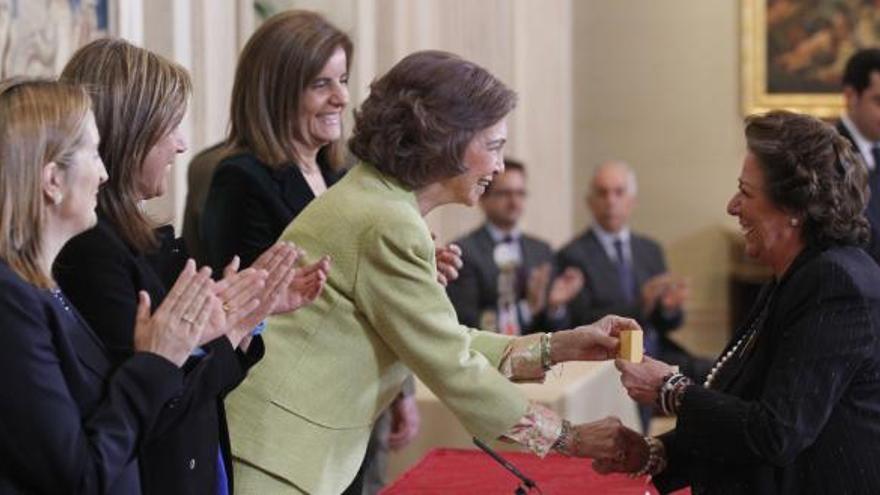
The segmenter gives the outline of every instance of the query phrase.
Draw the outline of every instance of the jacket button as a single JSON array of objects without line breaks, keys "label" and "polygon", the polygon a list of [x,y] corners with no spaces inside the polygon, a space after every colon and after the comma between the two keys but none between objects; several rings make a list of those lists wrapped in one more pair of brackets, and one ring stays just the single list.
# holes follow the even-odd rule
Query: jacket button
[{"label": "jacket button", "polygon": [[188,465],[190,470],[194,470],[195,468],[196,462],[194,458],[191,458],[189,461]]}]

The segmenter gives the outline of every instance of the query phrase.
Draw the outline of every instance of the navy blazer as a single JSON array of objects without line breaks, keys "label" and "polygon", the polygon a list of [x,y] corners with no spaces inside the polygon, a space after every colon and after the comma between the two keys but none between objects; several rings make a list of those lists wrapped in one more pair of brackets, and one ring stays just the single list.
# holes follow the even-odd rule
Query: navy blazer
[{"label": "navy blazer", "polygon": [[[201,220],[201,245],[210,265],[216,270],[220,270],[236,255],[240,256],[242,268],[248,267],[279,238],[281,234],[293,220],[315,197],[299,168],[292,163],[275,170],[259,160],[252,154],[247,152],[229,156],[223,160],[214,172]],[[341,175],[330,168],[318,154],[320,170],[328,188],[337,182]]]},{"label": "navy blazer", "polygon": [[[865,212],[867,218],[870,226],[870,238],[869,243],[865,248],[874,260],[880,263],[880,190],[875,190],[871,187],[871,194]],[[856,144],[854,139],[842,121],[837,121],[836,128],[839,133],[850,141],[856,154],[861,156],[861,152]],[[875,164],[875,169],[869,172],[868,185],[880,183],[880,164]]]},{"label": "navy blazer", "polygon": [[3,343],[0,347],[0,375],[4,378],[0,391],[0,493],[81,494],[139,494],[140,486],[136,456],[145,434],[155,422],[165,403],[180,391],[184,374],[172,363],[152,353],[136,353],[114,369],[101,342],[61,293],[55,296],[48,290],[39,289],[21,279],[5,262],[0,261],[0,326],[3,330]]},{"label": "navy blazer", "polygon": [[772,284],[764,291],[750,317],[729,346],[753,325],[759,329],[752,345],[745,346],[724,365],[710,389],[694,385],[685,391],[675,430],[661,437],[670,460],[667,470],[654,478],[656,486],[666,493],[691,483],[693,493],[791,494],[816,493],[880,494],[880,303],[880,267],[862,250],[855,247],[837,247],[824,250],[813,249],[802,252],[776,286]]},{"label": "navy blazer", "polygon": [[[188,360],[184,367],[186,374],[185,387],[181,395],[168,404],[151,433],[152,440],[141,449],[140,462],[144,494],[179,494],[216,492],[218,450],[223,454],[230,488],[232,484],[231,458],[223,397],[245,378],[248,369],[263,356],[262,337],[254,338],[246,354],[234,350],[224,335],[204,346],[205,356]],[[183,244],[168,228],[159,233],[162,244],[157,251],[149,256],[138,253],[123,241],[109,221],[99,215],[97,226],[69,241],[55,262],[54,270],[59,284],[110,351],[111,361],[116,366],[133,353],[133,329],[137,305],[137,291],[144,290],[150,294],[153,311],[159,306],[166,296],[166,288],[177,276],[187,256]]]},{"label": "navy blazer", "polygon": [[[456,241],[462,250],[463,265],[458,278],[447,286],[447,293],[456,310],[460,324],[474,328],[480,328],[480,316],[484,310],[497,310],[499,269],[494,259],[495,243],[486,227],[482,226]],[[523,234],[520,239],[520,246],[522,254],[522,266],[526,280],[531,270],[545,263],[554,264],[554,254],[550,245],[536,238]],[[566,318],[551,318],[545,311],[533,316],[532,322],[523,328],[523,333],[558,330],[566,326]],[[524,289],[517,295],[520,299],[524,297]]]}]

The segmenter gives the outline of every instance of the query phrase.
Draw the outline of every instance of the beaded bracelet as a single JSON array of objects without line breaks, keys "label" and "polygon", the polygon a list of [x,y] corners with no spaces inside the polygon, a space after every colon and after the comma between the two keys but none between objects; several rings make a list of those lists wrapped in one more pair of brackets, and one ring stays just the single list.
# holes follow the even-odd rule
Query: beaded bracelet
[{"label": "beaded bracelet", "polygon": [[649,450],[648,457],[642,468],[638,471],[632,474],[633,477],[639,477],[647,475],[653,476],[665,470],[667,463],[665,448],[661,441],[653,437],[645,436],[644,438]]},{"label": "beaded bracelet", "polygon": [[657,402],[660,410],[664,416],[670,416],[676,415],[681,402],[684,389],[688,386],[693,384],[692,380],[680,373],[675,372],[666,376],[660,389]]},{"label": "beaded bracelet", "polygon": [[560,434],[554,443],[551,448],[566,456],[571,456],[575,454],[577,450],[579,442],[579,435],[577,431],[568,420],[563,420]]}]

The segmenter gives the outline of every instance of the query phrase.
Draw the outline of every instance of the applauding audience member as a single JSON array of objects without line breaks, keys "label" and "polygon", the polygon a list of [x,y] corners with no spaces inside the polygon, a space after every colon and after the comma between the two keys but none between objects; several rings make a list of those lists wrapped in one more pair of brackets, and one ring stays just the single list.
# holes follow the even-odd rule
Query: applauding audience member
[{"label": "applauding audience member", "polygon": [[684,373],[696,379],[704,377],[709,367],[708,361],[694,357],[667,336],[670,332],[680,327],[684,319],[684,306],[689,294],[687,280],[668,272],[663,251],[660,245],[649,238],[631,231],[629,223],[636,204],[637,185],[635,174],[626,163],[612,160],[599,166],[593,176],[586,201],[595,221],[585,232],[562,249],[558,255],[558,262],[562,268],[575,267],[585,274],[585,284],[582,291],[570,302],[569,309],[573,324],[583,324],[609,314],[617,314],[637,319],[645,332],[645,352],[680,366]]},{"label": "applauding audience member", "polygon": [[211,326],[209,319],[219,308],[208,269],[196,273],[193,261],[189,261],[165,300],[151,316],[151,298],[144,292],[132,294],[137,313],[119,333],[128,333],[133,349],[127,358],[115,361],[53,280],[50,268],[59,250],[72,237],[96,225],[96,195],[108,177],[98,151],[99,135],[86,91],[79,86],[47,81],[12,80],[0,83],[0,325],[5,339],[0,347],[0,372],[5,377],[0,393],[0,493],[141,494],[138,454],[167,402],[181,393],[185,377],[180,368]]},{"label": "applauding audience member", "polygon": [[522,232],[519,225],[524,210],[526,195],[526,171],[522,163],[506,157],[504,171],[494,178],[479,201],[486,218],[485,224],[455,242],[461,248],[463,265],[459,272],[459,278],[448,285],[447,292],[463,325],[514,335],[565,328],[566,323],[566,305],[580,291],[584,278],[579,270],[570,268],[554,279],[552,247],[545,242]]},{"label": "applauding audience member", "polygon": [[[136,320],[136,293],[145,290],[156,304],[167,297],[168,281],[179,272],[187,252],[180,239],[175,239],[170,226],[154,232],[152,222],[143,212],[139,202],[165,194],[168,173],[176,155],[187,148],[178,127],[185,112],[190,83],[185,69],[159,56],[118,39],[99,39],[79,49],[65,67],[61,78],[90,87],[97,122],[102,137],[99,152],[111,176],[98,195],[98,226],[72,239],[60,254],[54,268],[60,284],[109,350],[116,365],[134,352],[131,336],[123,330]],[[269,312],[289,311],[306,302],[294,278],[318,291],[321,283],[321,270],[298,274],[292,267],[299,253],[290,245],[279,245],[251,269],[238,272],[235,260],[215,288],[224,308],[212,316],[213,330],[203,336],[201,349],[188,361],[185,391],[167,406],[154,429],[157,436],[141,450],[142,485],[146,493],[213,493],[229,488],[230,461],[222,398],[243,379],[249,369],[263,354],[262,339],[250,333]]]}]

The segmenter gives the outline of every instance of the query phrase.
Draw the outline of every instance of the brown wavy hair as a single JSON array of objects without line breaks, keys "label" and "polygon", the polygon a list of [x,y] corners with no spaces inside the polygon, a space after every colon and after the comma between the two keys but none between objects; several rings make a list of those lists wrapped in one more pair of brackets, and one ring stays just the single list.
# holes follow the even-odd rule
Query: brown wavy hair
[{"label": "brown wavy hair", "polygon": [[[345,51],[347,70],[352,62],[353,45],[349,37],[317,13],[294,10],[280,13],[268,19],[251,37],[240,54],[233,87],[230,113],[231,123],[227,143],[230,150],[249,150],[263,163],[276,168],[302,160],[296,155],[295,142],[305,142],[299,121],[300,101],[306,88],[319,74],[338,47]],[[342,144],[333,142],[321,148],[320,153],[331,167],[338,168],[342,163]]]},{"label": "brown wavy hair", "polygon": [[407,56],[382,77],[371,84],[369,97],[355,113],[355,126],[349,142],[350,151],[360,159],[371,164],[412,190],[462,173],[466,170],[463,161],[466,149],[475,134],[503,119],[516,106],[516,94],[485,69],[448,52],[436,51],[420,51]]},{"label": "brown wavy hair", "polygon": [[154,233],[155,223],[140,210],[136,179],[142,173],[143,163],[149,152],[163,136],[172,131],[183,120],[192,86],[188,72],[181,66],[145,49],[133,45],[122,39],[102,38],[81,47],[65,66],[61,75],[62,80],[83,84],[91,95],[97,126],[101,137],[99,152],[110,177],[99,193],[99,210],[114,226],[126,242],[140,252],[147,252],[159,245]]},{"label": "brown wavy hair", "polygon": [[772,202],[785,211],[802,217],[804,242],[808,245],[823,247],[834,245],[858,245],[867,243],[869,232],[868,222],[864,214],[868,194],[866,165],[847,139],[843,137],[831,126],[813,117],[786,111],[774,111],[764,114],[747,117],[745,121],[745,135],[748,148],[755,156],[766,178],[767,194]]},{"label": "brown wavy hair", "polygon": [[72,167],[72,156],[82,145],[85,136],[87,119],[91,106],[89,96],[82,87],[53,81],[16,78],[0,82],[0,256],[21,278],[38,287],[47,288],[54,286],[50,274],[44,272],[41,264],[46,203],[42,189],[42,173],[45,165],[53,161],[63,168]]}]

